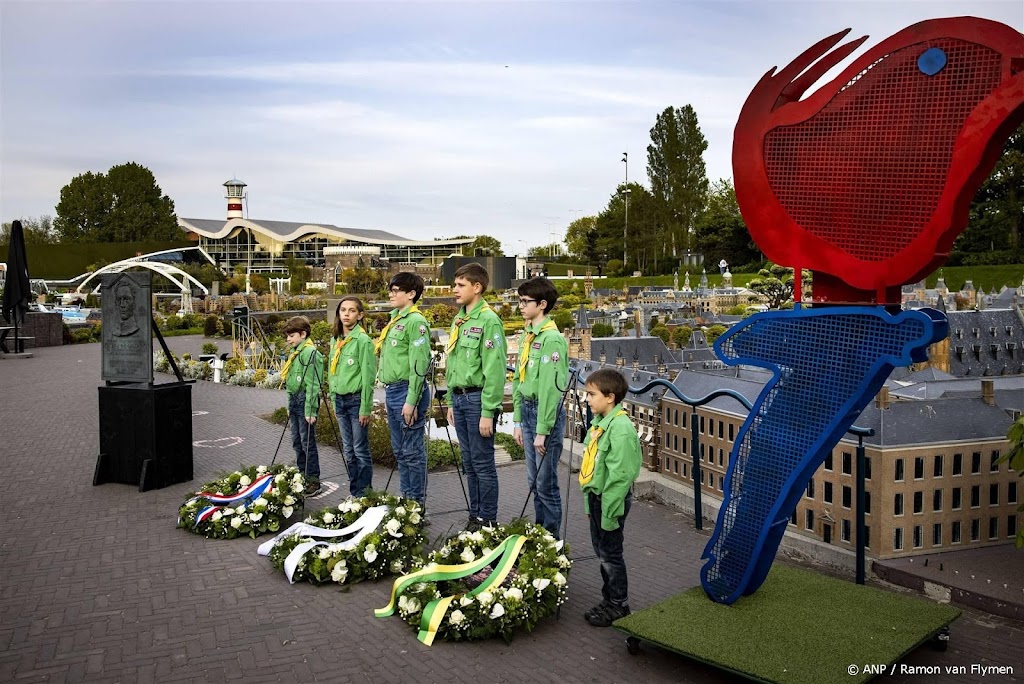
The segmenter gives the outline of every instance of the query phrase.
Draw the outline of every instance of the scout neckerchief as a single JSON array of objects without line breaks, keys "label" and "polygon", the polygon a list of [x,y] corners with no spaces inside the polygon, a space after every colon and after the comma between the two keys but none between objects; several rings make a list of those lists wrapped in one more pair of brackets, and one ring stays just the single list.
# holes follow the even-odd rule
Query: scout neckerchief
[{"label": "scout neckerchief", "polygon": [[[595,471],[599,440],[605,432],[604,427],[593,427],[590,432],[591,440],[585,449],[582,462],[579,473],[579,481],[581,486],[588,484],[592,479]],[[608,423],[617,416],[628,414],[621,409],[609,419]]]},{"label": "scout neckerchief", "polygon": [[527,331],[520,349],[519,368],[519,378],[520,382],[524,382],[525,380],[529,354],[531,345],[537,336],[548,330],[557,330],[557,326],[552,320],[548,319],[541,327],[539,331]]},{"label": "scout neckerchief", "polygon": [[334,374],[340,358],[342,349],[352,340],[357,329],[359,329],[359,324],[349,331],[349,334],[342,339],[337,340],[329,371],[330,375]]},{"label": "scout neckerchief", "polygon": [[295,359],[299,356],[300,352],[306,347],[312,347],[315,345],[308,337],[304,343],[298,346],[291,354],[284,365],[281,371],[281,378],[282,382],[286,380],[290,367]]},{"label": "scout neckerchief", "polygon": [[411,313],[419,311],[418,305],[414,305],[406,311],[393,317],[381,332],[377,339],[374,341],[375,352],[378,356],[381,354],[382,348],[388,334],[392,326],[399,321],[411,314]]},{"label": "scout neckerchief", "polygon": [[[467,312],[462,316],[458,316],[454,319],[448,343],[446,347],[446,353],[450,354],[455,347],[460,333],[460,327],[471,318],[471,314]],[[490,304],[484,300],[480,310],[491,310]]]}]

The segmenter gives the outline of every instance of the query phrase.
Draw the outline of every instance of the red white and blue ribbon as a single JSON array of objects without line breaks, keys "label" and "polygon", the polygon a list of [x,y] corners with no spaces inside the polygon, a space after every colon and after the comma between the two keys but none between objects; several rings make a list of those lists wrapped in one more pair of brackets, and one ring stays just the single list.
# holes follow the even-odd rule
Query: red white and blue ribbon
[{"label": "red white and blue ribbon", "polygon": [[202,509],[197,515],[194,527],[213,515],[218,510],[225,508],[227,504],[243,501],[247,504],[264,494],[272,492],[273,476],[268,473],[258,478],[247,487],[236,494],[227,495],[205,492],[200,492],[187,503],[203,498],[219,505],[208,506]]}]

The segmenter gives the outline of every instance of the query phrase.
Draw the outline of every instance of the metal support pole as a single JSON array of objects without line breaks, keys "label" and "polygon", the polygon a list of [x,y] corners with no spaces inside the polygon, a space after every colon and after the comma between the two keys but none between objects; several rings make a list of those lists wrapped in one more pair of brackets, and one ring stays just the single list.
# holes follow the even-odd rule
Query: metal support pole
[{"label": "metal support pole", "polygon": [[866,458],[863,440],[865,435],[860,434],[858,438],[858,445],[856,449],[857,468],[856,485],[857,508],[855,516],[857,531],[856,556],[856,583],[861,585],[865,584],[865,560],[866,536],[865,511],[866,498],[865,471]]},{"label": "metal support pole", "polygon": [[694,523],[697,530],[703,530],[702,517],[702,498],[700,476],[701,472],[699,446],[698,416],[695,409],[691,414],[691,445],[693,488],[694,494]]}]

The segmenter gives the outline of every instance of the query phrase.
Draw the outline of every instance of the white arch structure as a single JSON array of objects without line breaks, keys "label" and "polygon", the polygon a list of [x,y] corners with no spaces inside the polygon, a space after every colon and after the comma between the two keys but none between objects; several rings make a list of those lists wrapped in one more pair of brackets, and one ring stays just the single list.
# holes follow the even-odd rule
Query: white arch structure
[{"label": "white arch structure", "polygon": [[[129,258],[104,266],[90,274],[76,289],[77,293],[82,293],[88,283],[96,277],[105,273],[118,273],[134,267],[142,267],[153,271],[167,278],[183,292],[192,290],[187,283],[191,282],[202,291],[205,296],[209,294],[208,288],[192,276],[184,271],[169,263],[160,261],[147,261],[151,257],[168,252],[183,251],[179,248]],[[100,291],[102,284],[98,283],[92,293],[96,295]]]}]

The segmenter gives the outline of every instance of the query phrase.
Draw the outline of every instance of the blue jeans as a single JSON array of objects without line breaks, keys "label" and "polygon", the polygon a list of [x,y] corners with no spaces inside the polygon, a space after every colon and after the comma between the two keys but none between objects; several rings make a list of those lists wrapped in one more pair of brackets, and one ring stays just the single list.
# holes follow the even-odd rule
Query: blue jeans
[{"label": "blue jeans", "polygon": [[564,406],[559,407],[554,426],[545,443],[545,456],[539,456],[534,449],[536,434],[538,404],[536,400],[523,399],[521,406],[521,421],[527,471],[527,485],[534,490],[535,523],[542,525],[558,539],[562,515],[562,508],[558,480],[558,468],[563,447],[564,431],[566,416]]},{"label": "blue jeans", "polygon": [[408,382],[392,383],[386,387],[386,403],[387,417],[393,449],[399,473],[400,493],[402,497],[414,499],[425,507],[427,480],[427,459],[425,439],[425,426],[430,403],[430,394],[429,387],[425,382],[422,396],[417,406],[417,418],[411,427],[406,425],[402,415],[402,409],[405,403],[408,390]]},{"label": "blue jeans", "polygon": [[479,426],[481,415],[481,392],[458,394],[450,392],[449,396],[452,403],[456,431],[460,447],[464,472],[466,476],[469,498],[469,516],[495,522],[497,518],[498,490],[498,481],[495,463],[494,437],[485,438],[480,435]]},{"label": "blue jeans", "polygon": [[350,492],[351,496],[363,496],[366,489],[372,487],[373,468],[368,439],[368,427],[361,426],[359,419],[361,400],[361,392],[345,395],[335,395],[335,409],[341,434],[343,455],[348,466]]},{"label": "blue jeans", "polygon": [[628,590],[627,573],[623,553],[623,536],[625,520],[631,507],[632,493],[627,493],[624,503],[624,513],[618,520],[619,528],[612,531],[603,530],[601,526],[601,497],[594,493],[588,492],[591,536],[594,550],[600,562],[600,568],[603,581],[602,591],[604,599],[619,606],[628,605]]},{"label": "blue jeans", "polygon": [[289,414],[293,447],[296,454],[296,461],[298,469],[309,480],[320,481],[320,467],[315,424],[309,424],[305,417],[305,390],[300,390],[289,396]]}]

